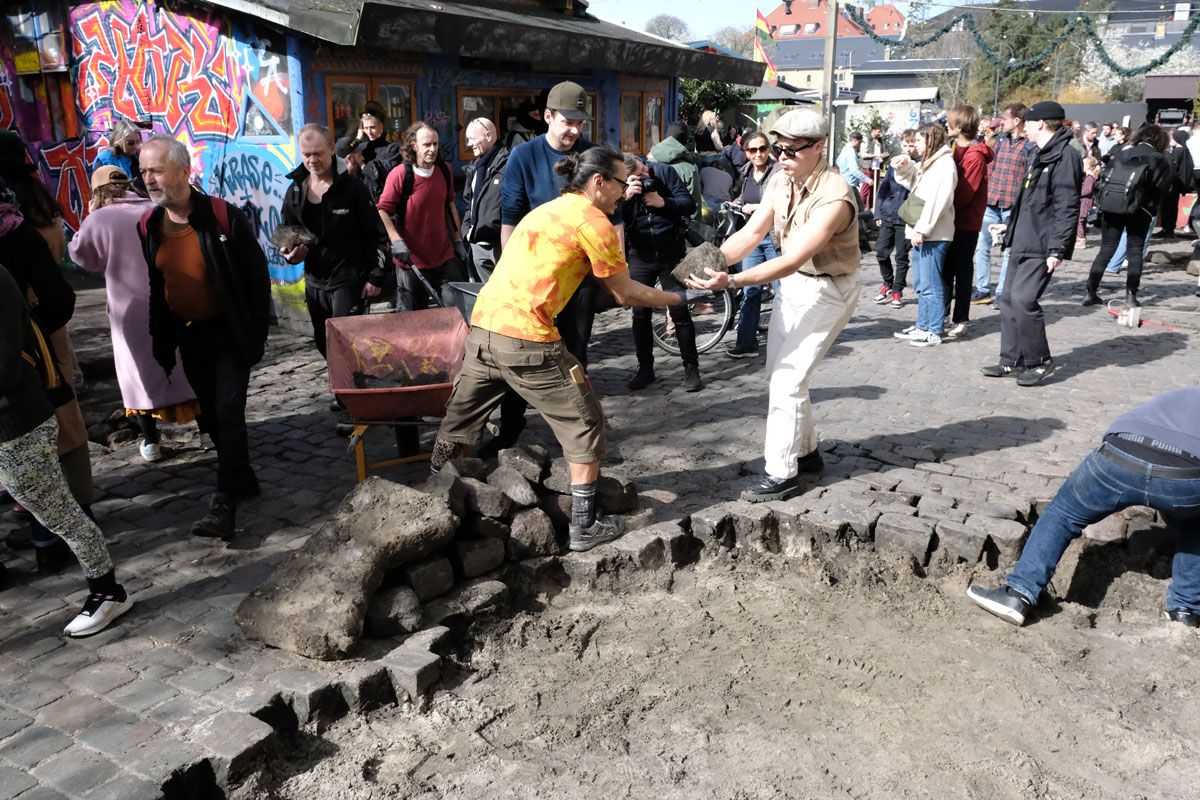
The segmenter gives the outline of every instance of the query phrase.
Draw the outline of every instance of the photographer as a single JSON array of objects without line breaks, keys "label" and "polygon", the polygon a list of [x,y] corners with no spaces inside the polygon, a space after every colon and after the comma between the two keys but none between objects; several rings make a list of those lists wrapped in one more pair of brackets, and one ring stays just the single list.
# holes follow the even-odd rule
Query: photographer
[{"label": "photographer", "polygon": [[[625,153],[624,160],[628,178],[621,212],[625,229],[630,277],[651,288],[659,281],[665,291],[683,289],[670,273],[686,251],[684,233],[687,219],[696,211],[695,203],[687,187],[670,166],[657,163],[645,164],[635,155]],[[694,324],[686,305],[670,307],[684,368],[683,388],[690,393],[704,388],[699,375]],[[627,385],[634,390],[642,389],[655,381],[652,333],[651,308],[634,308],[633,313],[633,335],[639,366],[637,372]]]}]

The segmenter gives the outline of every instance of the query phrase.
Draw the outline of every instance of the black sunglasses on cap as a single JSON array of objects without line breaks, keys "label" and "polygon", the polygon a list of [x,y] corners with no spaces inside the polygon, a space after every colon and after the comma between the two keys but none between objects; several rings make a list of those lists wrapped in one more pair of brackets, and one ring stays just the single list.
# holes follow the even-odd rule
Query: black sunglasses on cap
[{"label": "black sunglasses on cap", "polygon": [[794,159],[801,153],[815,146],[823,140],[813,140],[797,148],[786,147],[776,144],[772,146],[772,150],[777,158],[786,158],[790,160]]}]

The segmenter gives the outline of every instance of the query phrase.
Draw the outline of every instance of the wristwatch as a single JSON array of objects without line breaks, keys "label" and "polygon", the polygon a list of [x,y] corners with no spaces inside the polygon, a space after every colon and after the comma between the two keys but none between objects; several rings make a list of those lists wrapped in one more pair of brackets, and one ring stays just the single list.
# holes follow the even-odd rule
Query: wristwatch
[{"label": "wristwatch", "polygon": [[728,273],[728,288],[733,289],[737,289],[736,279],[735,281],[736,273]]}]

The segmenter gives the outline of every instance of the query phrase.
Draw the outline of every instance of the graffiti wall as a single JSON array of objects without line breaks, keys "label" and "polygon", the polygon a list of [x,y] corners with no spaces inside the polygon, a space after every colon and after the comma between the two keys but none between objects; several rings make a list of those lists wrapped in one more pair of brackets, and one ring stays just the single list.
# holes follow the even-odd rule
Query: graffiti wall
[{"label": "graffiti wall", "polygon": [[289,172],[298,161],[293,135],[303,120],[301,70],[296,41],[280,32],[213,8],[159,0],[106,0],[72,7],[68,21],[72,43],[71,77],[80,137],[61,141],[38,141],[38,122],[22,119],[22,107],[36,110],[36,101],[23,104],[14,88],[14,74],[7,59],[0,59],[0,128],[19,130],[29,147],[31,160],[64,207],[66,225],[76,231],[88,208],[90,166],[107,145],[106,133],[119,118],[133,120],[186,143],[193,157],[193,182],[210,194],[221,196],[241,208],[254,223],[270,263],[277,304],[303,313],[302,267],[286,264],[266,241],[280,219],[279,207]]}]

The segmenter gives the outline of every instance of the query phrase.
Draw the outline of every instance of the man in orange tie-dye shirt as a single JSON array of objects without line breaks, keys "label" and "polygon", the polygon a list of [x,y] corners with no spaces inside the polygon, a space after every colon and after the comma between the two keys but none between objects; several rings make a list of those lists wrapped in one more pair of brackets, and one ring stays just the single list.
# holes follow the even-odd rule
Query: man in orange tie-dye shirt
[{"label": "man in orange tie-dye shirt", "polygon": [[604,449],[603,409],[578,360],[566,350],[553,321],[587,274],[593,274],[621,305],[659,307],[683,303],[686,293],[663,292],[631,280],[619,239],[610,219],[626,189],[627,175],[621,154],[599,146],[581,154],[566,155],[554,169],[567,178],[563,196],[531,211],[513,230],[494,272],[476,300],[464,361],[435,444],[431,467],[435,472],[465,444],[476,445],[488,418],[510,387],[542,415],[559,441],[570,469],[572,502],[569,549],[582,552],[623,534],[623,520],[617,515],[597,515],[595,496]]}]

